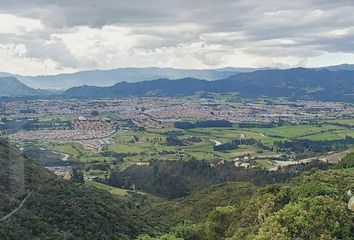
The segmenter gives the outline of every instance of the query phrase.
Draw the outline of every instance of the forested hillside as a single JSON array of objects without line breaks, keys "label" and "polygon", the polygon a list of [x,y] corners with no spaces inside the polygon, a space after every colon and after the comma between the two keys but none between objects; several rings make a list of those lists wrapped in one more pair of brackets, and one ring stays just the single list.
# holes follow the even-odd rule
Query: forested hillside
[{"label": "forested hillside", "polygon": [[298,239],[354,239],[354,213],[347,209],[348,196],[346,191],[354,189],[354,167],[353,169],[354,155],[350,154],[346,158],[343,164],[334,169],[324,171],[314,170],[303,174],[287,184],[275,184],[260,188],[246,204],[233,203],[226,206],[219,206],[210,211],[207,217],[198,223],[184,222],[173,227],[169,233],[157,238],[153,238],[146,235],[140,236],[139,240],[166,239],[182,239],[187,240],[208,239],[212,240],[223,239],[231,239],[235,240],[242,239],[256,240],[275,239],[283,240]]},{"label": "forested hillside", "polygon": [[[91,184],[63,180],[54,176],[47,170],[38,166],[30,159],[24,156],[16,147],[5,140],[0,140],[0,220],[0,239],[136,239],[145,240],[150,239],[209,240],[234,239],[354,239],[354,214],[346,208],[349,197],[346,192],[354,189],[354,155],[350,154],[338,165],[327,169],[321,165],[302,166],[302,171],[315,166],[312,170],[305,172],[294,178],[288,177],[284,183],[276,183],[269,175],[241,172],[235,172],[233,179],[224,178],[224,182],[218,185],[216,179],[208,183],[207,179],[212,180],[212,175],[217,179],[228,175],[221,175],[221,171],[232,172],[226,164],[217,171],[211,170],[202,163],[193,162],[182,166],[172,162],[168,165],[152,165],[152,169],[146,168],[140,175],[145,182],[155,172],[154,182],[158,189],[167,186],[172,189],[169,193],[183,185],[189,190],[182,193],[183,197],[170,200],[135,191],[128,191],[124,196],[100,189]],[[141,170],[131,169],[123,174],[136,174]],[[261,176],[265,177],[264,182],[260,182]],[[168,177],[173,171],[177,175]],[[151,193],[155,189],[146,187]],[[184,180],[173,184],[179,178]],[[226,180],[236,180],[239,182],[231,182]],[[171,198],[178,197],[166,195]],[[147,186],[152,183],[147,181]]]},{"label": "forested hillside", "polygon": [[127,168],[122,171],[113,171],[107,181],[110,185],[123,188],[130,188],[133,186],[139,190],[170,199],[186,196],[190,194],[204,189],[216,184],[220,184],[228,181],[247,182],[252,183],[259,186],[263,186],[269,184],[288,182],[300,172],[314,167],[322,169],[330,167],[322,162],[315,162],[304,165],[297,166],[297,171],[293,167],[283,168],[282,171],[269,171],[261,169],[246,169],[241,167],[237,167],[231,162],[220,162],[215,164],[205,161],[196,160],[186,161],[156,161],[147,166],[140,166],[134,165]]},{"label": "forested hillside", "polygon": [[[18,207],[23,199],[30,193],[31,194],[21,208],[6,220],[0,222],[0,239],[29,239],[27,240],[37,239],[131,239],[140,233],[149,229],[148,223],[137,217],[133,210],[129,209],[127,202],[117,198],[113,198],[109,193],[89,186],[63,180],[54,176],[48,171],[43,168],[38,166],[31,160],[23,156],[19,150],[7,141],[1,139],[0,144],[0,218],[2,218]],[[24,176],[20,174],[12,175],[17,167],[20,172],[22,164],[24,166],[23,170]],[[20,188],[24,191],[14,193],[12,190]],[[15,178],[16,186],[12,185]],[[21,183],[21,177],[25,178]]]}]

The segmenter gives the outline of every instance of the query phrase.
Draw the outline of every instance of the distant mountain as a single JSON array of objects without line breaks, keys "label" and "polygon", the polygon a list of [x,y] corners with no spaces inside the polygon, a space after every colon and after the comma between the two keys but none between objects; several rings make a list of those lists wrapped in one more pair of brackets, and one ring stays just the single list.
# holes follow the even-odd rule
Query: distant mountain
[{"label": "distant mountain", "polygon": [[150,81],[146,81],[135,83],[127,83],[125,82],[116,84],[111,87],[99,87],[85,86],[72,88],[64,92],[70,96],[97,97],[105,97],[128,96],[132,95],[139,96],[150,96],[148,95],[167,96],[191,95],[197,92],[213,92],[217,93],[234,92],[238,92],[241,97],[258,97],[262,96],[277,97],[286,97],[294,99],[307,99],[320,100],[343,101],[354,102],[354,71],[330,71],[326,69],[315,69],[296,68],[284,70],[264,70],[247,73],[240,73],[222,80],[213,81],[209,81],[187,78],[176,80],[161,79]]},{"label": "distant mountain", "polygon": [[67,89],[73,87],[85,85],[106,87],[104,86],[111,86],[119,82],[137,82],[162,78],[175,79],[186,78],[186,77],[210,80],[214,80],[226,78],[240,72],[249,72],[257,70],[252,68],[234,68],[212,69],[205,69],[199,70],[187,69],[159,68],[154,67],[150,68],[121,68],[109,70],[100,70],[84,71],[73,73],[42,76],[22,76],[1,72],[0,76],[11,76],[15,77],[25,84],[33,88],[50,89]]},{"label": "distant mountain", "polygon": [[30,76],[15,76],[25,84],[34,88],[51,89],[66,89],[77,86],[87,85],[104,87],[107,86],[111,86],[119,82],[137,82],[147,80],[159,79],[160,78],[177,79],[186,77],[190,77],[210,80],[214,80],[228,77],[236,73],[233,69],[232,71],[227,70],[223,71],[215,70],[190,70],[166,68],[118,68],[120,69],[84,71],[75,73],[32,77]]},{"label": "distant mountain", "polygon": [[342,65],[338,65],[323,67],[318,69],[327,69],[333,71],[349,70],[354,70],[354,64],[340,64]]},{"label": "distant mountain", "polygon": [[33,95],[37,95],[44,94],[47,92],[43,90],[34,89],[27,86],[15,78],[13,77],[0,77],[0,96],[14,96]]},{"label": "distant mountain", "polygon": [[[0,77],[4,77],[11,76],[16,78],[26,85],[33,88],[57,90],[65,90],[74,87],[86,85],[91,86],[106,87],[111,86],[117,83],[122,82],[132,83],[157,79],[169,79],[173,80],[187,78],[192,78],[208,80],[210,81],[227,78],[239,73],[248,73],[263,70],[278,70],[273,68],[237,68],[229,67],[217,69],[185,69],[163,68],[152,67],[150,68],[120,68],[108,70],[99,70],[83,71],[72,73],[53,75],[29,76],[23,76],[4,72],[0,72]],[[321,67],[322,68],[313,68],[316,70],[327,69],[333,71],[350,70],[354,70],[354,65],[346,64],[341,65]]]}]

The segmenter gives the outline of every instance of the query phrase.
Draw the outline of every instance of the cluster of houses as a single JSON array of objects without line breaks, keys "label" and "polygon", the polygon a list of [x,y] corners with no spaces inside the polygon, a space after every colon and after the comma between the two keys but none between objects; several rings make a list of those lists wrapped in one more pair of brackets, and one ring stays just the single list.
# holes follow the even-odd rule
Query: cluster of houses
[{"label": "cluster of houses", "polygon": [[72,122],[72,129],[75,130],[86,130],[105,131],[112,131],[112,127],[108,120],[103,119],[101,120],[91,119],[87,119],[83,117],[79,117],[78,119]]}]

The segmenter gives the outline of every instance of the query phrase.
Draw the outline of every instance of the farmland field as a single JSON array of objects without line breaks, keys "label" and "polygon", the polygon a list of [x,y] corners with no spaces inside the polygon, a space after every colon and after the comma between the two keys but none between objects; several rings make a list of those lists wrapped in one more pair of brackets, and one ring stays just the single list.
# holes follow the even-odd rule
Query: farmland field
[{"label": "farmland field", "polygon": [[[354,131],[344,127],[328,124],[324,124],[319,126],[303,124],[301,125],[284,125],[279,127],[265,128],[240,128],[237,124],[230,128],[198,128],[183,130],[171,127],[162,128],[160,129],[148,128],[140,131],[134,130],[119,130],[110,137],[111,144],[102,150],[124,155],[124,165],[127,166],[136,162],[147,162],[151,160],[187,160],[193,158],[203,160],[217,160],[219,159],[232,160],[237,157],[248,156],[263,156],[274,155],[275,153],[255,145],[240,145],[237,149],[218,151],[213,150],[216,141],[222,144],[227,143],[235,139],[245,138],[246,139],[254,139],[267,146],[272,148],[276,142],[295,139],[307,139],[315,141],[324,141],[344,139],[347,136],[354,136]],[[67,143],[60,142],[42,143],[37,141],[37,144],[49,150],[56,152],[70,155],[71,159],[82,162],[110,162],[116,158],[105,155],[104,156],[98,152],[84,147],[77,143],[65,142]],[[172,145],[167,144],[166,138],[169,133],[175,133],[182,144]]]}]

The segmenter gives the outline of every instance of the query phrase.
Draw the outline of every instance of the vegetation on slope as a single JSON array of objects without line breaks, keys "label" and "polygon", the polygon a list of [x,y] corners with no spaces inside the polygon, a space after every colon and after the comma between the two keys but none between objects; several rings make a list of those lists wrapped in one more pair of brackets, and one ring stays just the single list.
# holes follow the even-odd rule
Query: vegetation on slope
[{"label": "vegetation on slope", "polygon": [[[146,235],[139,236],[139,240],[166,239],[202,240],[236,239],[280,239],[354,239],[354,214],[347,207],[348,198],[347,191],[354,188],[354,168],[341,169],[322,170],[313,170],[298,177],[288,184],[279,184],[271,185],[261,188],[240,210],[239,205],[234,203],[227,206],[220,206],[215,208],[199,223],[184,222],[171,229],[170,233],[157,238],[153,238]],[[353,153],[349,157],[353,162]]]},{"label": "vegetation on slope", "polygon": [[326,163],[320,163],[316,162],[305,165],[285,168],[280,171],[269,171],[262,169],[252,168],[248,169],[241,167],[236,167],[233,162],[221,161],[212,165],[209,161],[192,160],[190,161],[158,161],[152,162],[148,165],[139,166],[137,165],[130,166],[122,171],[118,170],[112,172],[107,182],[110,185],[122,188],[129,188],[133,186],[142,191],[166,198],[171,199],[182,197],[209,187],[213,185],[223,183],[229,181],[250,182],[259,185],[263,185],[284,182],[288,181],[299,174],[299,172],[313,167],[324,168],[328,167]]},{"label": "vegetation on slope", "polygon": [[[221,176],[217,172],[210,172],[201,167],[203,163],[192,162],[192,166],[186,165],[164,166],[165,173],[156,186],[162,187],[180,178],[185,186],[191,187],[184,197],[170,200],[155,197],[151,195],[127,190],[122,194],[110,194],[112,188],[102,186],[98,188],[93,184],[82,184],[61,180],[22,155],[17,148],[6,141],[0,140],[0,219],[18,207],[25,196],[32,192],[21,208],[8,219],[0,224],[0,239],[138,239],[142,240],[161,239],[197,240],[278,239],[354,239],[354,215],[347,207],[348,198],[347,191],[354,189],[354,154],[349,154],[337,167],[327,170],[311,170],[300,175],[289,182],[269,184],[260,187],[249,182],[258,179],[258,175],[251,174],[241,182],[227,182],[217,185],[213,181],[208,183],[207,179],[214,173],[217,178]],[[173,179],[166,178],[172,170],[178,173]],[[145,180],[149,178],[149,174],[141,174],[141,178]],[[229,167],[223,166],[220,171],[228,171]],[[23,165],[23,176],[18,170],[22,168],[21,161]],[[171,191],[175,191],[174,185],[169,185]],[[202,190],[195,186],[202,184]],[[161,236],[161,232],[167,233]]]},{"label": "vegetation on slope", "polygon": [[[139,234],[145,232],[149,232],[149,227],[146,222],[137,216],[134,209],[129,208],[127,202],[111,195],[105,191],[97,189],[88,185],[82,185],[57,178],[45,169],[38,166],[31,160],[25,157],[13,146],[4,140],[0,140],[0,193],[0,218],[9,213],[19,206],[22,199],[30,192],[32,193],[21,209],[4,222],[0,223],[0,239],[113,239],[130,239]],[[12,185],[9,183],[15,178],[21,178],[21,174],[17,174],[13,177],[13,161],[19,162],[23,162],[24,186],[21,193],[12,191]],[[15,184],[22,184],[20,180]]]}]

